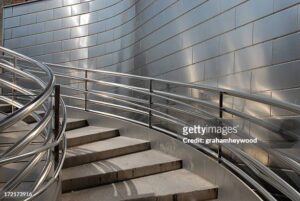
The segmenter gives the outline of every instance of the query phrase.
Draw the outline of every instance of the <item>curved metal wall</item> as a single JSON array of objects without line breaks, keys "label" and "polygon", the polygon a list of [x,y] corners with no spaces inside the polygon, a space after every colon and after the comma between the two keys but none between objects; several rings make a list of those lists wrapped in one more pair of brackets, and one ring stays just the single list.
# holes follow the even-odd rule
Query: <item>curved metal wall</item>
[{"label": "curved metal wall", "polygon": [[[43,61],[93,68],[100,68],[114,71],[125,72],[186,82],[202,83],[215,86],[231,88],[264,95],[295,103],[300,103],[300,72],[299,63],[300,53],[299,15],[299,0],[283,1],[279,0],[158,0],[45,0],[27,4],[4,8],[4,28],[5,46]],[[242,105],[264,116],[285,114],[285,112],[262,106],[256,111],[257,106],[250,103],[241,103],[237,100],[229,100],[230,104]]]}]

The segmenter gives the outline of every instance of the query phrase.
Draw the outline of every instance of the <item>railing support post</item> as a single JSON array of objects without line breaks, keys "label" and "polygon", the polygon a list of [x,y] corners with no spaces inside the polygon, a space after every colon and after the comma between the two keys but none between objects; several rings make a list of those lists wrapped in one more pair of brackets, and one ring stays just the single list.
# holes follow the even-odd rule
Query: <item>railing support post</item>
[{"label": "railing support post", "polygon": [[[59,131],[60,117],[59,116],[60,112],[60,85],[55,85],[54,103],[54,136],[56,140],[58,137]],[[55,167],[57,167],[59,160],[59,145],[58,145],[54,147],[54,155]]]},{"label": "railing support post", "polygon": [[87,98],[88,84],[88,80],[87,82],[88,76],[88,72],[89,71],[85,70],[85,92],[84,97],[85,95],[85,100],[83,101],[85,101],[84,105],[85,103],[84,108],[86,112],[87,110]]},{"label": "railing support post", "polygon": [[[219,118],[222,119],[223,119],[223,92],[220,92],[219,95]],[[222,151],[222,146],[219,142],[218,147],[218,162],[221,163]],[[219,139],[222,139],[222,133],[219,134]],[[221,121],[220,125],[221,127],[223,126],[223,122]]]},{"label": "railing support post", "polygon": [[153,86],[153,82],[152,84],[153,80],[151,78],[149,81],[149,94],[150,92],[149,97],[149,109],[148,113],[149,111],[148,118],[148,127],[151,128],[152,128],[152,109],[151,111],[153,102],[152,100]]},{"label": "railing support post", "polygon": [[[16,90],[12,89],[12,100],[14,103],[15,99],[15,91]],[[13,62],[15,70],[17,67],[17,57],[14,57],[14,62]],[[13,73],[13,84],[16,84],[16,75],[17,74]],[[15,107],[14,106],[12,103],[12,107],[11,111],[14,112]]]}]

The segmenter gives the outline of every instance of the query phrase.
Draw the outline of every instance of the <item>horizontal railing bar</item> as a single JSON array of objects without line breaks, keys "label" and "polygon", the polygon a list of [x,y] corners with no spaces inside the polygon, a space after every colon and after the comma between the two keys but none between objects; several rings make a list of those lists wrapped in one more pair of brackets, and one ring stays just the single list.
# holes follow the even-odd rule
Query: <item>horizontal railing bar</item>
[{"label": "horizontal railing bar", "polygon": [[182,113],[189,115],[192,115],[200,118],[206,120],[210,120],[212,119],[208,119],[202,115],[199,114],[192,111],[188,111],[184,110],[174,107],[169,106],[164,104],[158,103],[153,103],[154,107],[156,105],[160,107],[167,108],[165,109],[171,110]]},{"label": "horizontal railing bar", "polygon": [[137,92],[144,94],[153,96],[159,98],[171,101],[185,106],[196,110],[202,112],[211,117],[218,118],[203,110],[201,110],[186,103],[176,100],[163,96],[158,94],[152,93],[147,91],[147,89],[138,87],[128,86],[130,85],[119,84],[103,81],[96,80],[92,79],[81,78],[70,76],[66,76],[59,74],[57,75],[56,73],[56,76],[59,76],[67,78],[72,78],[81,80],[85,80],[98,83],[105,85],[118,87],[123,88]]},{"label": "horizontal railing bar", "polygon": [[136,102],[145,104],[149,103],[146,100],[142,99],[135,98],[123,95],[116,94],[108,92],[95,90],[90,90],[86,91],[83,89],[76,88],[64,85],[62,85],[62,87],[68,89],[78,91],[85,93],[91,93],[95,95],[100,94],[104,95],[102,96],[120,97],[122,97],[119,99],[125,98],[123,99],[132,100],[134,102]]},{"label": "horizontal railing bar", "polygon": [[115,118],[127,121],[137,124],[145,126],[149,125],[145,123],[140,121],[135,120],[125,117],[119,115],[115,115],[110,113],[98,111],[96,110],[88,109],[86,110],[83,108],[67,105],[66,106],[66,107],[74,109],[76,109],[80,110],[94,113]]},{"label": "horizontal railing bar", "polygon": [[[62,95],[62,97],[72,98],[75,99],[83,101],[91,102],[97,104],[105,105],[111,107],[128,111],[131,111],[128,109],[131,109],[136,110],[132,112],[139,113],[145,115],[149,115],[149,113],[145,111],[132,108],[129,107],[116,104],[109,103],[104,101],[92,100],[93,99],[86,100],[83,98],[75,97],[66,95]],[[146,110],[150,110],[165,117],[163,117],[159,116],[162,118],[169,119],[169,121],[177,121],[175,122],[182,124],[180,125],[185,125],[185,123],[177,118],[171,116],[167,114],[165,114],[152,108],[147,107],[131,103],[126,101],[127,104],[133,104],[134,106],[142,108]],[[88,91],[84,93],[91,93],[91,91]],[[123,101],[121,100],[115,99],[118,101]],[[100,94],[96,94],[94,95],[98,95]],[[160,115],[155,115],[158,116]]]},{"label": "horizontal railing bar", "polygon": [[198,99],[187,96],[179,95],[157,90],[153,90],[154,95],[155,94],[158,94],[166,96],[180,99],[188,101],[190,101],[201,104],[203,106],[218,110],[219,108],[219,106],[208,102],[207,101],[203,101]]},{"label": "horizontal railing bar", "polygon": [[104,105],[110,107],[123,110],[127,111],[141,114],[146,115],[148,115],[148,113],[142,110],[132,108],[125,106],[120,105],[106,102],[102,101],[92,100],[86,100],[83,98],[75,97],[64,95],[62,95],[62,97],[66,97],[75,99],[77,100],[86,101],[96,104],[100,105]]}]

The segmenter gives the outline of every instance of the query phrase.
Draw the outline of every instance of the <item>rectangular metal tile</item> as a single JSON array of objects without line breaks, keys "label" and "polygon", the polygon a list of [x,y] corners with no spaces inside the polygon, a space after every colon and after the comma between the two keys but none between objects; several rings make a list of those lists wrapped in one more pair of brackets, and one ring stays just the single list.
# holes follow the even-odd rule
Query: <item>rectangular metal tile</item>
[{"label": "rectangular metal tile", "polygon": [[262,42],[262,41],[281,36],[295,31],[298,30],[298,23],[297,6],[293,7],[283,11],[267,17],[255,22],[254,25],[254,30],[253,37],[254,43]]},{"label": "rectangular metal tile", "polygon": [[243,71],[263,66],[271,65],[272,63],[272,42],[265,42],[267,43],[262,43],[257,45],[248,47],[235,52],[235,72]]}]

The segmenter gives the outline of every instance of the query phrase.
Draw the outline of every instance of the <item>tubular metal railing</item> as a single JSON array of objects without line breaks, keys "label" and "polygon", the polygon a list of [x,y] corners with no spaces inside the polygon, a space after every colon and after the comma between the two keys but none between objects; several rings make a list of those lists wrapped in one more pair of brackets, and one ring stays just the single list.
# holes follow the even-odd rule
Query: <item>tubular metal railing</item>
[{"label": "tubular metal railing", "polygon": [[[221,126],[235,125],[239,122],[257,127],[287,140],[280,145],[259,139],[256,144],[231,145],[227,144],[208,145],[199,143],[191,145],[214,158],[236,173],[265,199],[275,201],[277,195],[284,196],[294,201],[300,200],[299,188],[300,184],[296,182],[292,182],[282,174],[286,169],[298,176],[300,172],[299,157],[287,151],[291,148],[299,150],[299,143],[297,144],[299,137],[297,133],[282,127],[277,123],[273,123],[266,117],[261,117],[255,113],[240,110],[234,106],[234,99],[240,99],[265,105],[269,107],[282,109],[293,113],[293,116],[298,116],[300,112],[300,106],[266,97],[203,85],[184,83],[128,74],[92,69],[85,69],[56,64],[44,63],[51,68],[62,86],[62,96],[67,103],[67,107],[108,116],[125,120],[145,126],[163,132],[181,140],[187,137],[180,134],[182,126],[191,126],[197,123],[205,126],[209,124]],[[244,128],[240,128],[238,133],[232,137],[246,139],[253,138],[252,134],[247,132]],[[280,171],[264,160],[266,157],[284,165]],[[189,93],[184,95],[177,91],[183,88]],[[41,73],[35,69],[27,70],[32,73]],[[217,135],[218,140],[227,136]],[[263,155],[252,154],[253,150]],[[195,89],[199,95],[193,96]]]},{"label": "tubular metal railing", "polygon": [[[0,79],[1,89],[0,100],[3,106],[11,107],[10,112],[1,114],[0,125],[0,135],[3,148],[0,152],[0,162],[1,174],[10,175],[7,177],[2,177],[1,183],[3,184],[0,189],[0,200],[13,199],[30,201],[43,193],[53,184],[58,181],[60,171],[62,167],[66,151],[66,141],[64,133],[66,126],[66,108],[63,101],[60,97],[59,90],[61,86],[55,85],[55,78],[51,70],[45,65],[25,56],[5,48],[0,47],[1,56],[0,61]],[[31,69],[35,69],[44,73],[43,77],[37,76],[27,71],[23,67],[26,66]],[[19,190],[23,188],[26,182],[26,192]],[[24,121],[32,122],[34,124],[25,124]]]}]

